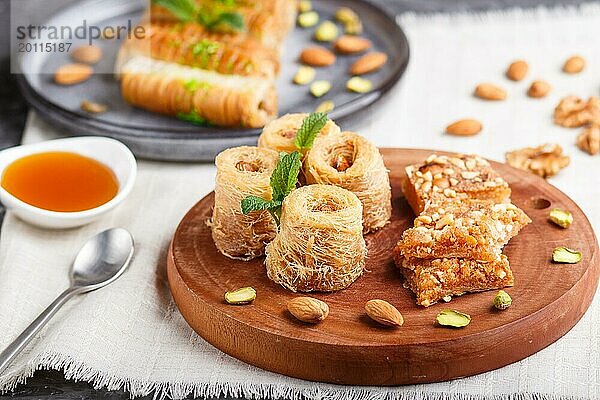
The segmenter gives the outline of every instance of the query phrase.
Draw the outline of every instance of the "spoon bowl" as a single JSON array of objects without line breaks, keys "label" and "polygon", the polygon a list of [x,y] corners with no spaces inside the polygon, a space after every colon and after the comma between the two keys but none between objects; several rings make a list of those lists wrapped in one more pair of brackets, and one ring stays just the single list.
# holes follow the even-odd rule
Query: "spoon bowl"
[{"label": "spoon bowl", "polygon": [[126,230],[122,228],[114,228],[101,232],[88,241],[79,251],[72,265],[70,276],[71,286],[83,289],[79,292],[85,292],[97,289],[110,283],[117,279],[125,270],[133,254],[134,245],[132,235]]}]

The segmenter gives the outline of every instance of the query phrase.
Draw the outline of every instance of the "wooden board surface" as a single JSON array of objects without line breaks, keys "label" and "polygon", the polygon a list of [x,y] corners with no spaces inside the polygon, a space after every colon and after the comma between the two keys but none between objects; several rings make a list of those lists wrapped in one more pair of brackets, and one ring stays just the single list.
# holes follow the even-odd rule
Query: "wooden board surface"
[{"label": "wooden board surface", "polygon": [[[183,316],[198,334],[225,353],[267,370],[303,379],[353,385],[392,385],[443,381],[496,369],[524,358],[551,344],[571,329],[586,311],[596,290],[600,268],[598,244],[591,227],[583,212],[564,194],[540,178],[502,164],[493,165],[512,186],[514,203],[525,211],[534,221],[504,248],[515,276],[515,286],[507,290],[513,299],[513,305],[506,311],[497,311],[490,307],[496,291],[469,294],[428,308],[416,306],[412,292],[403,288],[400,274],[394,267],[391,251],[404,230],[411,226],[414,216],[401,192],[400,181],[404,166],[427,158],[431,150],[382,149],[392,184],[394,213],[390,224],[378,233],[367,235],[368,257],[365,274],[348,289],[332,294],[312,294],[330,305],[330,316],[320,324],[308,325],[295,320],[286,310],[287,301],[297,296],[267,279],[263,258],[247,262],[232,260],[217,252],[205,222],[212,212],[213,194],[208,195],[192,208],[182,221],[175,234],[168,257],[168,279],[173,296]],[[374,323],[364,314],[364,303],[373,298],[385,299],[398,307],[406,322],[398,329],[383,328]],[[461,329],[442,328],[434,323],[437,313],[449,307],[472,315],[471,325]],[[230,306],[223,301],[224,292],[244,286],[253,286],[257,291],[257,298],[250,306]],[[552,249],[558,245],[577,249],[583,253],[583,260],[577,265],[556,264],[551,261]],[[574,214],[574,224],[567,231],[555,226],[546,219],[552,207],[567,209]]]}]

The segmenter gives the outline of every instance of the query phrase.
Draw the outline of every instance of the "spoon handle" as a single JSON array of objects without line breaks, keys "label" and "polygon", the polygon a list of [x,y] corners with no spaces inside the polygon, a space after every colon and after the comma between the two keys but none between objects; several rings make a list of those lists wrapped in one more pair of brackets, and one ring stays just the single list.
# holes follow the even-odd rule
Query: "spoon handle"
[{"label": "spoon handle", "polygon": [[11,362],[29,343],[33,338],[47,323],[56,312],[72,297],[79,292],[76,288],[72,287],[64,291],[64,292],[59,296],[7,347],[0,355],[0,374],[4,371]]}]

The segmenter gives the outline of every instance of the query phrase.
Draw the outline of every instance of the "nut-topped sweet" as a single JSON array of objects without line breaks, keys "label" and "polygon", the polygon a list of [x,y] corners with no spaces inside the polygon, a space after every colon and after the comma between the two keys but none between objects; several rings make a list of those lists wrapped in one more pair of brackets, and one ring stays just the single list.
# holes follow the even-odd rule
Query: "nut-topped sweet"
[{"label": "nut-topped sweet", "polygon": [[405,231],[395,249],[396,255],[408,258],[466,258],[483,261],[492,261],[497,259],[501,253],[502,247],[526,225],[532,221],[525,213],[513,204],[495,203],[489,200],[480,200],[466,199],[458,201],[449,201],[444,203],[431,205],[415,219],[414,227]]},{"label": "nut-topped sweet", "polygon": [[475,292],[512,286],[515,281],[506,256],[502,255],[495,260],[488,262],[457,258],[427,259],[405,259],[397,260],[397,264],[405,279],[404,286],[415,293],[417,304],[427,307],[434,304],[443,299],[448,300],[448,296],[457,296],[470,292]]},{"label": "nut-topped sweet", "polygon": [[451,297],[466,293],[500,288],[513,285],[514,280],[507,257],[502,254],[503,246],[525,226],[533,221],[510,201],[511,190],[507,182],[493,170],[489,162],[476,155],[432,155],[423,162],[406,167],[406,175],[403,181],[404,194],[416,215],[414,227],[406,230],[394,250],[394,260],[405,279],[404,286],[416,294],[417,304],[428,307],[442,299],[450,301]]},{"label": "nut-topped sweet", "polygon": [[418,215],[430,204],[443,202],[448,200],[473,198],[478,199],[486,199],[498,203],[509,202],[511,191],[507,183],[500,175],[495,172],[488,161],[476,155],[459,155],[451,156],[432,154],[423,162],[407,166],[405,170],[406,174],[402,183],[403,191],[414,212]]}]

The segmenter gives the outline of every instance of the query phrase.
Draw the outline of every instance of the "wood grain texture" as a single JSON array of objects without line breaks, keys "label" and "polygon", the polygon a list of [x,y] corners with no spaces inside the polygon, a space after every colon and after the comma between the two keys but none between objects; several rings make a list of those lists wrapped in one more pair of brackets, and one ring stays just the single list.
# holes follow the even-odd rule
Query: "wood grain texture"
[{"label": "wood grain texture", "polygon": [[[525,211],[534,221],[504,248],[515,275],[515,286],[507,290],[513,299],[513,306],[502,313],[491,307],[495,291],[467,295],[427,308],[416,306],[412,292],[402,287],[402,280],[392,261],[392,249],[404,230],[411,226],[414,216],[400,190],[400,180],[405,165],[422,160],[432,152],[426,150],[382,149],[392,184],[394,213],[390,224],[381,231],[365,236],[369,253],[365,274],[348,289],[332,294],[313,294],[330,305],[330,317],[316,325],[307,325],[296,320],[286,311],[286,302],[297,295],[267,280],[263,258],[247,262],[231,260],[217,253],[205,220],[212,214],[213,194],[208,195],[189,211],[175,233],[168,258],[168,279],[173,296],[182,314],[194,330],[209,342],[226,353],[264,369],[303,379],[351,385],[393,385],[442,381],[489,371],[522,359],[551,344],[571,329],[586,311],[596,290],[600,268],[598,244],[591,227],[583,212],[564,194],[540,178],[499,163],[492,164],[512,186],[514,203]],[[364,304],[373,298],[388,300],[402,312],[406,323],[397,330],[378,326],[365,315]],[[473,321],[464,329],[449,329],[435,325],[436,314],[447,307],[471,314]],[[223,299],[225,291],[252,285],[258,292],[255,302],[246,306],[228,306]],[[549,208],[535,208],[549,203],[553,206],[571,210],[575,223],[566,231],[547,221]],[[584,259],[577,265],[555,264],[550,260],[553,248],[561,245],[579,249]]]}]

